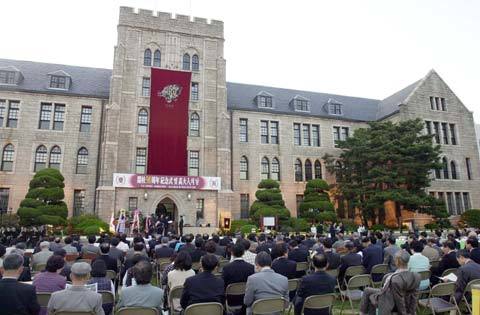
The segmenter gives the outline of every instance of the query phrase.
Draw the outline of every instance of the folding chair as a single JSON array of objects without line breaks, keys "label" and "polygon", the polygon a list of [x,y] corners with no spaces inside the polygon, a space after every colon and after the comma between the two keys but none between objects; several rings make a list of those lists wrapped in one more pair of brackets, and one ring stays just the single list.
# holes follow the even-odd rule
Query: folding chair
[{"label": "folding chair", "polygon": [[177,286],[169,290],[168,296],[169,306],[171,315],[176,315],[181,313],[182,309],[181,304],[180,306],[180,301],[183,291],[183,286]]},{"label": "folding chair", "polygon": [[206,315],[204,314],[213,315],[223,315],[223,305],[219,303],[213,302],[209,302],[211,303],[198,303],[189,305],[185,310],[184,315]]},{"label": "folding chair", "polygon": [[339,269],[332,269],[328,270],[325,270],[326,273],[331,276],[335,278],[337,284],[336,285],[335,289],[339,289],[340,291],[340,285],[338,277],[339,273]]},{"label": "folding chair", "polygon": [[193,262],[192,264],[192,268],[197,274],[200,270],[201,266],[201,262]]},{"label": "folding chair", "polygon": [[95,312],[85,311],[58,311],[53,313],[55,315],[96,315]]},{"label": "folding chair", "polygon": [[41,307],[46,309],[51,296],[51,293],[43,292],[37,292],[36,294],[38,303]]},{"label": "folding chair", "polygon": [[277,297],[279,298],[272,298],[260,299],[254,302],[252,306],[252,315],[269,315],[273,313],[283,313],[285,310],[285,306],[288,305],[288,301],[281,297]]},{"label": "folding chair", "polygon": [[73,264],[79,256],[78,252],[77,254],[73,253],[74,254],[66,254],[65,259],[65,261],[69,264]]},{"label": "folding chair", "polygon": [[383,288],[384,285],[388,278],[392,273],[387,273],[383,275],[381,285],[380,287]]},{"label": "folding chair", "polygon": [[432,269],[438,268],[440,261],[441,260],[434,260],[430,261],[431,270]]},{"label": "folding chair", "polygon": [[328,308],[328,313],[330,314],[332,309],[335,298],[335,294],[331,293],[332,294],[317,295],[313,295],[306,298],[304,302],[301,314],[304,314],[305,309],[314,310],[318,310]]},{"label": "folding chair", "polygon": [[243,305],[233,306],[229,304],[228,297],[231,296],[244,296],[245,294],[246,285],[245,281],[240,283],[235,283],[229,284],[226,288],[226,293],[225,291],[226,299],[226,309],[227,313],[232,313],[242,308]]},{"label": "folding chair", "polygon": [[365,268],[361,265],[357,265],[359,266],[351,266],[346,269],[343,281],[345,286],[347,285],[347,277],[352,277],[358,275],[365,274],[366,272]]},{"label": "folding chair", "polygon": [[444,270],[444,271],[441,276],[442,277],[443,277],[451,273],[457,274],[455,273],[459,270],[456,268],[451,268]]},{"label": "folding chair", "polygon": [[34,264],[32,267],[32,271],[35,273],[44,271],[46,266],[46,264]]},{"label": "folding chair", "polygon": [[[420,275],[421,279],[421,281],[426,280],[430,280],[431,275],[431,271],[430,270],[426,270],[424,271],[419,271],[418,274]],[[424,294],[429,294],[431,289],[429,284],[429,287],[426,289],[417,291],[417,296],[419,300]]]},{"label": "folding chair", "polygon": [[[437,313],[441,313],[453,311],[456,311],[460,314],[462,314],[459,309],[454,297],[455,288],[456,284],[453,282],[446,283],[440,283],[432,287],[428,298],[418,300],[418,305],[425,308],[429,308],[433,315]],[[449,301],[447,301],[442,298],[449,295]]]},{"label": "folding chair", "polygon": [[112,303],[114,306],[115,302],[115,298],[114,294],[110,291],[103,290],[99,290],[97,293],[101,294],[102,298],[102,304]]},{"label": "folding chair", "polygon": [[293,292],[296,292],[300,283],[301,279],[289,279],[288,282],[289,296],[290,294],[289,308],[288,312],[289,314],[293,306],[293,297],[292,299]]},{"label": "folding chair", "polygon": [[465,289],[464,293],[462,297],[462,301],[463,301],[467,308],[469,313],[472,314],[472,306],[470,302],[469,304],[467,297],[466,298],[466,293],[471,293],[472,291],[472,286],[475,285],[479,285],[480,283],[480,279],[476,279],[471,281],[470,281]]},{"label": "folding chair", "polygon": [[352,311],[352,314],[355,314],[354,306],[353,305],[353,301],[360,301],[362,297],[363,293],[360,288],[368,287],[371,283],[371,276],[368,274],[362,274],[351,277],[346,285],[346,290],[344,291],[341,290],[340,293],[342,300],[342,304],[340,314],[342,314],[344,308],[345,300],[348,299],[350,303]]},{"label": "folding chair", "polygon": [[375,288],[377,288],[382,285],[382,281],[373,281],[373,275],[382,275],[382,276],[388,273],[388,265],[386,264],[378,264],[373,266],[370,275],[371,273],[372,279],[372,286]]},{"label": "folding chair", "polygon": [[296,265],[296,272],[305,272],[305,274],[308,273],[309,267],[309,263],[307,262],[297,262]]},{"label": "folding chair", "polygon": [[137,307],[126,307],[119,309],[116,313],[116,315],[160,315],[160,314],[157,309],[153,308]]},{"label": "folding chair", "polygon": [[223,267],[229,263],[229,261],[224,259],[223,259],[221,260],[220,260],[217,267],[217,271],[218,273],[222,273],[223,271]]},{"label": "folding chair", "polygon": [[111,270],[107,270],[106,277],[111,280],[114,281],[116,281],[117,277],[117,273],[115,271]]}]

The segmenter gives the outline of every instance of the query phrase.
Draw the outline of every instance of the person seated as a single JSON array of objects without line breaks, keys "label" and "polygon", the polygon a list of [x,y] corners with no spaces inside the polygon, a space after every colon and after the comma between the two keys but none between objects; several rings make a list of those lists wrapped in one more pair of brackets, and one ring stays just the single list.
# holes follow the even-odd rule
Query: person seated
[{"label": "person seated", "polygon": [[[413,241],[411,247],[413,250],[414,254],[410,257],[408,265],[408,270],[414,272],[426,271],[430,269],[430,263],[429,259],[422,254],[424,247],[422,242],[418,241]],[[429,279],[425,279],[420,282],[419,290],[425,290],[429,287],[430,283]]]},{"label": "person seated", "polygon": [[443,256],[439,263],[438,268],[432,268],[432,276],[430,280],[433,285],[437,284],[439,282],[439,278],[445,270],[453,268],[457,268],[460,266],[456,257],[455,243],[448,241],[444,241],[442,248]]},{"label": "person seated", "polygon": [[210,254],[216,256],[217,260],[219,261],[223,259],[224,259],[224,257],[220,255],[217,254],[217,244],[212,240],[208,240],[205,245],[205,250],[207,254]]},{"label": "person seated", "polygon": [[[383,248],[376,245],[376,237],[372,235],[372,236],[363,238],[362,243],[364,248],[362,252],[362,263],[367,273],[371,273],[373,266],[383,263]],[[372,275],[372,280],[377,282],[382,280],[383,275],[379,274]]]},{"label": "person seated", "polygon": [[149,260],[147,256],[142,254],[142,253],[144,249],[144,244],[142,243],[135,243],[133,249],[134,249],[134,253],[131,257],[126,259],[121,274],[122,279],[125,275],[126,271],[132,267],[139,261],[137,257],[143,257],[147,260]]},{"label": "person seated", "polygon": [[[333,251],[332,246],[333,246],[332,241],[330,238],[326,238],[323,243],[324,247],[324,254],[326,258],[328,263],[327,268],[327,270],[337,269],[340,265],[341,261],[341,258],[339,254]],[[342,248],[344,249],[345,248],[345,244],[343,242]]]},{"label": "person seated", "polygon": [[66,283],[66,278],[60,274],[65,264],[63,257],[56,255],[52,255],[47,261],[46,267],[44,272],[39,273],[35,275],[33,282],[33,286],[36,288],[36,292],[50,293],[58,291],[65,289]]},{"label": "person seated", "polygon": [[438,250],[437,249],[438,247],[436,246],[435,239],[433,238],[428,238],[427,241],[427,243],[424,248],[421,254],[428,258],[430,262],[432,261],[436,261],[440,260],[440,254]]},{"label": "person seated", "polygon": [[179,251],[185,251],[189,253],[190,255],[195,249],[195,245],[192,244],[194,238],[193,234],[186,234],[184,237],[184,243],[179,249]]},{"label": "person seated", "polygon": [[[347,254],[341,257],[341,261],[339,269],[339,276],[338,276],[340,283],[342,283],[346,271],[349,267],[354,266],[358,266],[362,264],[362,256],[360,255],[356,252],[356,248],[353,242],[349,241],[345,242],[345,247],[347,251]],[[344,279],[347,280],[348,282],[348,279]]]},{"label": "person seated", "polygon": [[[110,291],[115,297],[115,289],[114,285],[110,279],[106,277],[107,273],[107,269],[105,261],[98,259],[92,262],[91,279],[88,280],[87,284],[97,284],[97,291]],[[113,307],[113,303],[106,303],[101,305],[102,306],[106,315],[111,314]]]},{"label": "person seated", "polygon": [[294,279],[296,276],[296,262],[288,258],[287,251],[286,247],[281,244],[276,244],[271,251],[277,253],[278,257],[273,260],[271,268],[277,273],[282,275],[290,279]]},{"label": "person seated", "polygon": [[116,247],[118,246],[120,241],[117,237],[113,237],[110,242],[110,245],[109,256],[117,261],[120,261],[122,264],[124,260],[124,252],[118,248]]},{"label": "person seated", "polygon": [[256,265],[256,273],[248,277],[245,290],[244,303],[247,308],[247,314],[252,315],[252,306],[255,301],[266,298],[274,298],[283,297],[286,301],[285,307],[288,307],[289,295],[288,278],[275,272],[271,269],[272,261],[270,255],[266,252],[262,251],[257,254],[255,261]]},{"label": "person seated", "polygon": [[414,272],[408,271],[408,263],[411,257],[406,250],[400,250],[394,255],[395,263],[397,267],[396,271],[387,277],[383,288],[364,288],[360,304],[360,310],[361,314],[378,315],[386,315],[395,312],[399,314],[416,314],[417,295],[416,293],[420,283],[420,275]]},{"label": "person seated", "polygon": [[204,249],[203,251],[204,243],[205,243],[203,239],[201,237],[197,237],[195,240],[195,250],[190,253],[192,260],[192,262],[197,263],[195,262],[200,262],[201,257],[203,257],[206,253]]},{"label": "person seated", "polygon": [[136,285],[135,279],[133,276],[133,266],[135,266],[138,262],[142,261],[146,261],[150,262],[149,258],[145,256],[141,255],[135,255],[132,259],[128,260],[129,266],[131,266],[127,269],[125,269],[125,273],[123,277],[122,278],[122,285],[125,287]]},{"label": "person seated", "polygon": [[174,253],[174,249],[173,249],[168,246],[169,238],[167,237],[162,237],[161,240],[161,244],[156,245],[154,250],[155,254],[155,258],[170,258]]},{"label": "person seated", "polygon": [[394,260],[395,255],[400,249],[400,247],[396,245],[396,241],[394,237],[391,236],[386,239],[387,247],[383,249],[384,253],[384,261],[383,263],[388,265],[388,271],[390,272],[394,272],[396,268]]},{"label": "person seated", "polygon": [[467,249],[470,253],[470,259],[477,263],[478,264],[480,264],[480,251],[478,239],[475,237],[469,237],[466,242],[465,249]]},{"label": "person seated", "polygon": [[[455,299],[458,304],[461,300],[468,283],[473,280],[480,279],[480,265],[471,259],[471,252],[465,249],[466,250],[460,250],[456,253],[458,262],[460,266],[456,274],[457,277],[455,293]],[[466,295],[467,300],[470,300],[471,296],[469,292],[467,296]]]},{"label": "person seated", "polygon": [[196,275],[188,278],[185,280],[184,287],[180,302],[183,309],[186,309],[189,305],[197,303],[216,302],[223,304],[225,300],[225,291],[224,282],[222,278],[217,277],[212,273],[217,266],[219,261],[215,255],[207,254],[201,258],[202,271]]},{"label": "person seated", "polygon": [[[328,265],[328,260],[324,254],[316,254],[312,260],[315,272],[302,278],[297,290],[297,294],[294,301],[294,305],[295,315],[300,315],[302,310],[303,305],[306,298],[313,295],[320,295],[334,292],[336,284],[336,279],[325,272]],[[329,315],[328,309],[315,311],[306,309],[304,313],[306,315]]]},{"label": "person seated", "polygon": [[66,252],[68,254],[78,254],[78,251],[76,247],[72,246],[73,238],[69,236],[66,236],[64,240],[65,246],[63,246],[63,248]]},{"label": "person seated", "polygon": [[33,267],[40,264],[46,264],[48,259],[53,255],[53,252],[49,250],[50,243],[47,241],[42,241],[40,244],[40,251],[32,256],[32,263]]},{"label": "person seated", "polygon": [[153,272],[152,266],[150,262],[142,260],[132,267],[133,276],[137,285],[123,288],[117,307],[119,308],[126,307],[147,307],[156,308],[160,314],[163,307],[163,298],[164,294],[163,290],[155,286],[152,286],[150,282],[152,278]]},{"label": "person seated", "polygon": [[[255,273],[254,266],[244,261],[243,257],[245,250],[244,244],[240,241],[237,241],[233,246],[231,250],[232,261],[223,267],[222,274],[222,279],[223,277],[225,287],[233,283],[246,283],[249,276]],[[233,306],[243,305],[243,296],[237,295],[233,296],[227,297],[229,304]],[[241,313],[243,314],[246,311],[243,309]]]},{"label": "person seated", "polygon": [[116,272],[117,274],[118,272],[118,264],[117,260],[109,256],[110,246],[108,243],[101,243],[99,247],[101,252],[100,256],[96,257],[93,261],[100,260],[104,261],[106,266],[107,270],[111,270]]},{"label": "person seated", "polygon": [[168,273],[168,288],[171,289],[178,286],[183,286],[186,279],[195,275],[195,271],[191,268],[192,266],[192,260],[190,254],[186,251],[180,251],[177,255],[174,262],[174,269]]},{"label": "person seated", "polygon": [[88,235],[88,244],[83,246],[81,250],[81,254],[83,255],[88,254],[100,255],[100,248],[94,245],[96,240],[96,238],[94,235],[90,235],[89,237]]},{"label": "person seated", "polygon": [[82,262],[72,264],[71,273],[72,285],[64,290],[55,292],[52,295],[49,301],[47,308],[49,315],[55,314],[55,312],[64,311],[71,311],[92,312],[97,315],[105,315],[104,311],[102,307],[102,295],[92,291],[85,286],[90,278],[91,267],[88,263]]},{"label": "person seated", "polygon": [[18,278],[18,281],[23,282],[28,282],[32,281],[32,278],[30,268],[30,258],[27,256],[25,256],[25,247],[26,247],[25,243],[17,243],[15,247],[11,250],[10,250],[9,254],[13,254],[14,253],[18,254],[22,256],[24,260],[23,267],[24,267],[22,272]]},{"label": "person seated", "polygon": [[37,315],[40,310],[40,306],[37,300],[35,287],[32,285],[22,283],[17,280],[23,270],[24,259],[22,255],[16,253],[12,253],[5,256],[3,260],[3,277],[0,281],[0,313],[3,315]]},{"label": "person seated", "polygon": [[60,249],[64,247],[61,244],[61,238],[59,237],[55,237],[53,242],[50,242],[50,248],[49,246],[50,251],[54,252],[58,249]]},{"label": "person seated", "polygon": [[[135,255],[141,254],[142,255],[146,257],[148,257],[148,254],[146,250],[145,242],[143,238],[139,236],[135,236],[133,240],[133,247],[127,250],[126,253],[125,258],[126,260],[130,259]],[[135,245],[139,245],[138,244],[142,245],[142,249],[140,252],[140,253],[135,249]]]}]

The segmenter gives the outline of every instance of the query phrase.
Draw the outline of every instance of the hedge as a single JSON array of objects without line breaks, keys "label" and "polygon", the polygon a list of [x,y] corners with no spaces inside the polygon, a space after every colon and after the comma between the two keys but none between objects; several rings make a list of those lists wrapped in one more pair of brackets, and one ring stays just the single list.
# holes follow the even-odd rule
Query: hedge
[{"label": "hedge", "polygon": [[461,216],[462,221],[463,221],[468,224],[469,227],[478,228],[480,228],[480,210],[478,209],[472,209],[464,212]]}]

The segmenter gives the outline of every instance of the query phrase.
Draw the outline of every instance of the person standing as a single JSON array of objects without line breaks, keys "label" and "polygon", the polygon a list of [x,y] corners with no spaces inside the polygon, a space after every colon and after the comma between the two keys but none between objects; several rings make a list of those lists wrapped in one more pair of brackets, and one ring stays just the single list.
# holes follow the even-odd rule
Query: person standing
[{"label": "person standing", "polygon": [[3,315],[37,315],[40,310],[40,306],[37,300],[35,288],[34,286],[18,282],[18,278],[23,270],[23,265],[24,261],[22,256],[18,254],[8,254],[3,261],[3,279],[0,280],[0,313]]},{"label": "person standing", "polygon": [[183,236],[183,232],[184,222],[183,216],[184,215],[180,216],[179,227],[179,235],[182,236]]}]

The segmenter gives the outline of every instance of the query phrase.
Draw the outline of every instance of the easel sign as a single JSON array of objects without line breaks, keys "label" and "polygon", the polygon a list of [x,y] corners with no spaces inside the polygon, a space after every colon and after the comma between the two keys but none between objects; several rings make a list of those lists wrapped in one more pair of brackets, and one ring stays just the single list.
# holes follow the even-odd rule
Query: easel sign
[{"label": "easel sign", "polygon": [[272,217],[261,217],[260,220],[260,226],[263,228],[275,228],[275,230],[278,230],[278,219],[275,215],[275,217],[271,216]]}]

